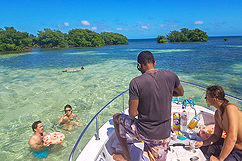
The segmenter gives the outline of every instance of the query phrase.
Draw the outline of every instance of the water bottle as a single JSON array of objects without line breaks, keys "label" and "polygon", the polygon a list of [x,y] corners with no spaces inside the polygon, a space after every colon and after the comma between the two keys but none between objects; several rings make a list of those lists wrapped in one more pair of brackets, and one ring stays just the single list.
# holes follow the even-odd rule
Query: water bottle
[{"label": "water bottle", "polygon": [[182,132],[186,132],[187,130],[187,114],[185,110],[183,110],[183,112],[181,114],[181,120],[180,129]]}]

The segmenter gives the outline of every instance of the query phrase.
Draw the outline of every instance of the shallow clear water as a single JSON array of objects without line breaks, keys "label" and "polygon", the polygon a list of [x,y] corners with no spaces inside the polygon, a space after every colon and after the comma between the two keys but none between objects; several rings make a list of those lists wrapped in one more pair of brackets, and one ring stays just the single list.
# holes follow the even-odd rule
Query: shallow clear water
[{"label": "shallow clear water", "polygon": [[[48,156],[46,160],[68,160],[71,151],[76,141],[84,128],[80,127],[72,131],[65,131],[59,126],[53,126],[55,122],[59,119],[64,112],[63,109],[66,104],[70,104],[73,108],[73,112],[80,116],[82,122],[86,125],[93,116],[105,105],[113,98],[127,89],[130,81],[134,77],[140,75],[139,71],[136,68],[136,60],[139,53],[144,50],[150,50],[155,56],[157,69],[171,69],[178,75],[181,80],[197,84],[205,87],[209,85],[217,84],[223,86],[226,93],[241,98],[242,89],[241,85],[242,67],[242,37],[231,37],[228,42],[223,41],[223,38],[210,38],[210,41],[205,43],[177,43],[157,44],[155,40],[130,40],[130,45],[110,46],[95,48],[80,48],[59,50],[57,49],[36,49],[31,52],[22,53],[0,54],[0,149],[0,160],[38,160],[31,154],[28,141],[33,133],[31,126],[34,121],[41,120],[47,133],[57,131],[63,132],[66,137],[61,147],[55,147]],[[185,91],[185,98],[193,99],[197,97],[203,97],[195,103],[206,106],[204,98],[204,90],[187,84],[183,84]],[[119,98],[116,102],[112,103],[99,117],[100,121],[100,126],[112,116],[113,114],[122,110],[122,98]],[[94,124],[92,129],[88,130],[76,152],[75,156],[79,153],[95,130]],[[71,73],[62,72],[62,71],[82,67],[86,68],[83,71]],[[235,103],[242,109],[242,103],[229,98],[231,102]],[[125,103],[127,108],[128,95],[127,94]]]}]

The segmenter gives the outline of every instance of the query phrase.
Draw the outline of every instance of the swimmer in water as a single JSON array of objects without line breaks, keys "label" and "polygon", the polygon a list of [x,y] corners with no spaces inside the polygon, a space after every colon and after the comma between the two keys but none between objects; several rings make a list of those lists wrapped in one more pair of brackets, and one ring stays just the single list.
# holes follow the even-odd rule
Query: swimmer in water
[{"label": "swimmer in water", "polygon": [[55,123],[57,124],[61,124],[63,125],[63,129],[67,130],[71,130],[76,126],[83,126],[83,123],[78,122],[79,117],[74,113],[72,113],[72,107],[70,105],[66,105],[64,108],[65,114],[61,116],[61,118]]},{"label": "swimmer in water", "polygon": [[43,123],[42,125],[41,121],[37,121],[33,123],[32,128],[34,132],[33,136],[29,139],[29,142],[28,142],[31,148],[35,150],[40,151],[44,149],[44,148],[49,146],[49,144],[45,143],[43,140],[43,138],[47,135],[43,130]]},{"label": "swimmer in water", "polygon": [[84,69],[83,65],[81,68],[74,69],[72,70],[67,70],[61,72],[73,72],[80,71]]},{"label": "swimmer in water", "polygon": [[41,121],[37,121],[32,124],[32,128],[34,132],[33,136],[29,139],[29,144],[32,149],[31,151],[35,156],[37,158],[46,158],[50,152],[50,144],[44,142],[43,139],[47,134],[43,131],[43,123],[42,125]]}]

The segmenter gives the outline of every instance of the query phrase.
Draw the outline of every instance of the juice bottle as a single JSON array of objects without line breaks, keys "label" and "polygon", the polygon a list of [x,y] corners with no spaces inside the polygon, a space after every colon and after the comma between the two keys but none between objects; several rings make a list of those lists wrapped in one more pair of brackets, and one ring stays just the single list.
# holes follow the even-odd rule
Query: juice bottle
[{"label": "juice bottle", "polygon": [[195,116],[190,122],[188,126],[189,128],[194,129],[195,128],[197,124],[200,119],[198,116]]},{"label": "juice bottle", "polygon": [[179,131],[180,129],[180,114],[176,112],[174,113],[173,114],[173,131]]}]

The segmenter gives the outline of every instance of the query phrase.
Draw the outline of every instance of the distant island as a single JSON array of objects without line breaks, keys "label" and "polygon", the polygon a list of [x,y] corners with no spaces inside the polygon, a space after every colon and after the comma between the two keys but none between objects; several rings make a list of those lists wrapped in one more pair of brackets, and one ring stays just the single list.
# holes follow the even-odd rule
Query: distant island
[{"label": "distant island", "polygon": [[228,41],[228,38],[224,38],[223,37],[224,41]]},{"label": "distant island", "polygon": [[203,31],[199,29],[191,30],[190,30],[186,28],[182,28],[181,31],[182,32],[176,31],[172,31],[165,36],[158,36],[156,39],[158,43],[166,43],[169,39],[169,42],[204,42],[208,41],[208,35]]},{"label": "distant island", "polygon": [[38,31],[38,37],[35,36],[26,32],[21,32],[14,29],[14,27],[5,27],[6,30],[0,29],[0,51],[17,51],[30,50],[34,47],[47,48],[56,48],[79,47],[97,47],[107,45],[119,45],[128,44],[127,37],[123,36],[122,34],[109,32],[103,32],[100,34],[90,30],[86,29],[72,29],[68,33],[63,33],[58,30],[44,29],[44,31]]}]

